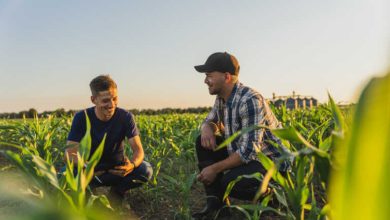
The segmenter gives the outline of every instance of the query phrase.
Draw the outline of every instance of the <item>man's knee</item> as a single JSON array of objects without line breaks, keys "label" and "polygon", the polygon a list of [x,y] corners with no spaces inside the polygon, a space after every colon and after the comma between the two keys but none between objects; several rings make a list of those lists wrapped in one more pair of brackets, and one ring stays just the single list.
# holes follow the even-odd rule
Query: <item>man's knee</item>
[{"label": "man's knee", "polygon": [[140,169],[139,171],[139,175],[142,179],[142,181],[146,182],[150,180],[152,177],[153,173],[153,169],[150,163],[146,161],[141,162],[143,163],[136,169]]},{"label": "man's knee", "polygon": [[244,177],[240,179],[242,180],[237,181],[238,178],[243,175],[234,176],[230,176],[224,175],[222,179],[221,180],[221,187],[225,194],[225,191],[228,187],[228,185],[234,182],[235,182],[233,187],[232,187],[229,195],[237,199],[245,200],[249,200],[253,199],[253,198],[257,192],[261,184],[261,182],[255,178],[248,178]]}]

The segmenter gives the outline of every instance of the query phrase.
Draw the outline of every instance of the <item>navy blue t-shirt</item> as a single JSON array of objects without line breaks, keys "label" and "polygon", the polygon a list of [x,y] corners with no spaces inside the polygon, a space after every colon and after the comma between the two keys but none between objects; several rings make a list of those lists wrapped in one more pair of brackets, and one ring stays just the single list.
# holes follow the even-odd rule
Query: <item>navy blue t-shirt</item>
[{"label": "navy blue t-shirt", "polygon": [[[122,142],[126,137],[130,139],[135,136],[139,135],[139,132],[132,114],[125,110],[120,108],[116,108],[114,115],[109,121],[102,121],[97,118],[93,107],[86,109],[86,110],[91,123],[91,135],[92,143],[90,157],[93,154],[103,139],[105,133],[107,133],[106,139],[102,156],[98,164],[106,163],[109,164],[116,164],[124,160],[123,154],[124,148]],[[74,117],[68,139],[70,141],[80,142],[84,136],[86,131],[86,120],[84,111],[77,112]]]}]

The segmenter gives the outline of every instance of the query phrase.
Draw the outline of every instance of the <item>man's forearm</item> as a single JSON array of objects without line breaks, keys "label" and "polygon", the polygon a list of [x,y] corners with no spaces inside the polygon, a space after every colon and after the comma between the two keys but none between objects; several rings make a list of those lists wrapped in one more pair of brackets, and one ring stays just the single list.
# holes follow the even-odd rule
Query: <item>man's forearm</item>
[{"label": "man's forearm", "polygon": [[139,151],[135,151],[131,159],[129,158],[131,162],[133,162],[136,167],[137,167],[143,162],[144,158],[144,154],[143,150],[137,150]]},{"label": "man's forearm", "polygon": [[222,172],[229,169],[236,167],[242,164],[243,163],[239,155],[240,154],[234,153],[227,158],[212,165],[211,165],[215,170],[218,173]]}]

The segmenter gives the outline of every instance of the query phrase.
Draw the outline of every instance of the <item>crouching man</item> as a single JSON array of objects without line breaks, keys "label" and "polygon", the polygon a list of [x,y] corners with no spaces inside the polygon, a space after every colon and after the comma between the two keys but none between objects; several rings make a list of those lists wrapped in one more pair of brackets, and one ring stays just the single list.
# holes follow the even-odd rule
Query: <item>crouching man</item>
[{"label": "crouching man", "polygon": [[[194,219],[201,219],[214,213],[226,204],[222,199],[228,184],[239,176],[257,173],[265,174],[266,170],[259,161],[257,153],[261,151],[272,159],[280,156],[279,151],[274,147],[272,143],[281,144],[279,140],[268,130],[264,129],[253,130],[240,136],[233,141],[225,148],[215,151],[216,146],[240,130],[253,126],[258,125],[266,126],[270,128],[278,128],[280,124],[271,110],[266,101],[258,92],[244,85],[238,81],[239,71],[240,68],[237,59],[231,54],[224,52],[218,52],[209,56],[204,65],[194,66],[198,72],[205,73],[205,78],[204,82],[208,87],[210,95],[217,95],[213,108],[204,121],[201,126],[201,133],[196,142],[196,150],[200,172],[197,179],[204,184],[206,195],[207,193],[207,203],[204,209],[197,213],[193,214]],[[261,184],[257,179],[242,178],[232,189],[230,196],[240,199],[247,200],[252,200],[257,190]]]},{"label": "crouching man", "polygon": [[[137,187],[145,183],[151,178],[153,171],[151,166],[148,162],[144,161],[144,153],[138,130],[133,115],[124,109],[117,107],[118,102],[117,85],[109,75],[99,75],[90,82],[90,88],[92,93],[91,100],[94,106],[85,110],[90,120],[91,126],[91,135],[92,143],[90,156],[93,154],[101,142],[105,134],[107,134],[101,159],[95,168],[94,175],[99,178],[93,178],[90,184],[92,188],[100,186],[111,186],[108,197],[114,206],[120,207],[124,198],[125,193],[130,189]],[[77,164],[77,154],[80,142],[86,131],[86,117],[84,111],[79,111],[74,117],[67,140],[67,148],[65,152],[70,160]],[[124,144],[126,136],[133,153],[131,159],[124,155]]]}]

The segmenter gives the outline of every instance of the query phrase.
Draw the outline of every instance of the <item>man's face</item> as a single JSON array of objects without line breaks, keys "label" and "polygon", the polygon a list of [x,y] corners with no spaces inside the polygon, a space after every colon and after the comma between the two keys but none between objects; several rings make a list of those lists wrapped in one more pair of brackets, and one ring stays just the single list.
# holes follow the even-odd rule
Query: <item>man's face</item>
[{"label": "man's face", "polygon": [[92,101],[96,106],[95,111],[97,116],[100,120],[107,121],[114,115],[118,102],[117,89],[115,88],[111,88],[110,90],[104,91],[99,92],[98,95],[94,96],[91,97]]},{"label": "man's face", "polygon": [[225,74],[220,72],[215,71],[213,72],[206,73],[206,76],[204,81],[208,86],[209,94],[212,95],[220,95],[222,91],[225,84]]}]

